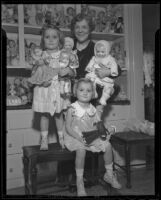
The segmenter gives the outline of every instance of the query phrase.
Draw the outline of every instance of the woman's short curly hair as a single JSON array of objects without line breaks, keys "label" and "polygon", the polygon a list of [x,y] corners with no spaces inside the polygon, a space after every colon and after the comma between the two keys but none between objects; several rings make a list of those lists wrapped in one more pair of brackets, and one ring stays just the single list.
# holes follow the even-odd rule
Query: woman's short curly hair
[{"label": "woman's short curly hair", "polygon": [[56,26],[52,24],[45,24],[42,28],[40,32],[41,34],[41,41],[40,45],[43,50],[45,50],[44,39],[44,37],[46,30],[51,29],[53,29],[57,31],[59,38],[59,48],[62,49],[64,45],[64,35],[62,31]]},{"label": "woman's short curly hair", "polygon": [[92,95],[92,99],[96,98],[96,89],[93,83],[90,79],[86,78],[81,78],[77,80],[76,79],[73,87],[73,93],[74,97],[77,97],[77,91],[79,84],[83,82],[84,83],[90,83],[92,87],[93,94]]},{"label": "woman's short curly hair", "polygon": [[79,22],[84,21],[82,20],[86,20],[89,26],[89,28],[90,34],[95,28],[95,26],[93,22],[91,17],[83,14],[81,13],[78,14],[72,19],[71,24],[71,28],[70,26],[71,30],[72,36],[75,37],[74,31],[76,23]]}]

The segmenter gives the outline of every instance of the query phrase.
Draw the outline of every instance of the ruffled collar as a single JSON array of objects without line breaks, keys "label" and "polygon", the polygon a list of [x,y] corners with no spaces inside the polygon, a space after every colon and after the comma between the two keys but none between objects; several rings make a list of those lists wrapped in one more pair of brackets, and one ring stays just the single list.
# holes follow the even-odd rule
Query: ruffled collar
[{"label": "ruffled collar", "polygon": [[54,59],[58,59],[60,55],[60,51],[54,52],[50,54],[46,51],[43,52],[44,56],[48,57],[46,56],[48,56]]},{"label": "ruffled collar", "polygon": [[74,113],[76,116],[81,118],[82,117],[86,114],[91,117],[95,115],[96,114],[96,110],[94,106],[91,104],[90,104],[88,108],[84,109],[86,108],[81,107],[79,103],[78,102],[77,100],[76,102],[70,105],[74,108],[75,108],[75,112]]}]

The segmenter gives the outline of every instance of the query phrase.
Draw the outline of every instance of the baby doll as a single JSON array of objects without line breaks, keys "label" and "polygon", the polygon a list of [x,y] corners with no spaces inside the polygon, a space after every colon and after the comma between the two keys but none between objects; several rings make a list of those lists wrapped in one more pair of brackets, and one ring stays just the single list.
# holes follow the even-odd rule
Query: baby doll
[{"label": "baby doll", "polygon": [[43,22],[44,22],[44,18],[42,8],[42,4],[37,4],[35,5],[36,13],[35,17],[36,23],[37,25],[42,26]]},{"label": "baby doll", "polygon": [[[74,43],[73,39],[69,37],[65,37],[64,40],[64,46],[59,59],[60,67],[65,67],[69,66],[70,68],[74,69],[78,68],[79,65],[78,58],[76,53],[77,52],[72,50],[74,45]],[[71,82],[68,77],[64,77],[60,82],[61,87],[60,88],[61,94],[64,94],[69,95],[71,92]],[[75,72],[76,74],[76,71]]]},{"label": "baby doll", "polygon": [[72,50],[74,46],[74,40],[70,37],[65,37],[64,40],[64,49],[70,53],[70,67],[73,69],[75,69],[79,67],[78,57],[77,54],[76,50]]},{"label": "baby doll", "polygon": [[[106,105],[106,102],[110,97],[113,94],[114,90],[113,85],[114,87],[114,81],[111,77],[114,77],[118,75],[118,69],[117,64],[114,58],[110,54],[111,46],[110,42],[103,40],[99,40],[101,41],[96,42],[94,49],[94,54],[95,54],[90,61],[86,68],[86,70],[88,73],[87,72],[86,77],[93,81],[95,85],[97,84],[103,87],[103,92],[99,102],[102,105]],[[99,78],[96,73],[97,69],[102,69],[100,68],[105,68],[110,70],[110,76],[110,77],[109,77]]]}]

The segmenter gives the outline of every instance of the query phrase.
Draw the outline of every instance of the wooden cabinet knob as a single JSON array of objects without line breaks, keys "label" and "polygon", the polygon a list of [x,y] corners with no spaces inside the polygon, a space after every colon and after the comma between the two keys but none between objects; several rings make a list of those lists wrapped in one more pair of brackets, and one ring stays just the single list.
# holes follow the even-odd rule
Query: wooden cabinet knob
[{"label": "wooden cabinet knob", "polygon": [[112,115],[115,116],[117,114],[113,113]]},{"label": "wooden cabinet knob", "polygon": [[12,147],[12,143],[11,142],[8,146],[10,149]]},{"label": "wooden cabinet knob", "polygon": [[9,171],[10,172],[12,173],[13,172],[13,168],[10,168]]}]

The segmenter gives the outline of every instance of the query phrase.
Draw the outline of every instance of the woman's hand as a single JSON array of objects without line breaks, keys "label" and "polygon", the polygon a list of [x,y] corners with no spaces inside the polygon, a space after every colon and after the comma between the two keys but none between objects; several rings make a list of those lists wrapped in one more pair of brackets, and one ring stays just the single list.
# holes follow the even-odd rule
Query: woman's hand
[{"label": "woman's hand", "polygon": [[67,68],[61,68],[59,72],[59,75],[62,77],[67,75],[72,76],[74,76],[74,70],[73,70],[69,67],[65,67]]},{"label": "woman's hand", "polygon": [[109,71],[111,70],[105,67],[101,67],[103,68],[99,68],[95,70],[96,75],[100,78],[102,79],[103,78],[110,76],[111,72]]}]

